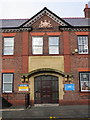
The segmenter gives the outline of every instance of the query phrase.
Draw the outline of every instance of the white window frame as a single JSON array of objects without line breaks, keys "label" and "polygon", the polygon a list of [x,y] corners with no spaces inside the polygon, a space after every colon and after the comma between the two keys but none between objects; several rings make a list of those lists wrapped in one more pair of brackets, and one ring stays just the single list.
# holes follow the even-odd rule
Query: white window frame
[{"label": "white window frame", "polygon": [[[12,93],[13,91],[13,82],[14,74],[12,73],[4,73],[2,74],[3,76],[2,75],[3,81],[3,93]],[[10,82],[5,82],[4,80],[4,75],[12,75],[11,76]],[[11,90],[9,91],[5,90],[5,84],[11,84]]]},{"label": "white window frame", "polygon": [[[80,77],[80,86],[81,92],[90,92],[90,72],[81,72],[79,73]],[[84,77],[87,76],[88,76],[88,80]],[[85,78],[82,78],[83,77]],[[84,80],[85,79],[87,80]]]},{"label": "white window frame", "polygon": [[[49,36],[48,40],[49,42],[48,41],[49,45],[49,54],[59,54],[59,40],[59,36]],[[56,44],[52,44],[51,46],[50,39],[52,38],[58,38],[58,44],[54,45]],[[56,52],[52,52],[53,48],[52,50],[50,49],[54,47],[56,47],[58,51],[58,52],[54,53]]]},{"label": "white window frame", "polygon": [[[41,36],[33,36],[32,39],[32,54],[35,54],[33,55],[38,54],[43,54],[43,37]],[[35,44],[34,40],[36,40],[36,38],[38,42],[39,38],[41,40],[42,40],[41,46],[40,44]],[[38,48],[42,51],[40,52],[35,53],[35,48]]]},{"label": "white window frame", "polygon": [[88,36],[78,36],[78,53],[81,54],[88,54]]},{"label": "white window frame", "polygon": [[[14,37],[4,37],[4,42],[3,42],[4,43],[4,47],[3,47],[3,55],[14,55]],[[9,43],[11,41],[12,43],[11,43],[7,45],[7,43]],[[10,49],[11,53],[10,52],[8,52]],[[7,50],[5,51],[5,49]],[[6,45],[5,42],[6,42]],[[12,45],[9,45],[12,44]],[[7,42],[6,41],[7,41]]]}]

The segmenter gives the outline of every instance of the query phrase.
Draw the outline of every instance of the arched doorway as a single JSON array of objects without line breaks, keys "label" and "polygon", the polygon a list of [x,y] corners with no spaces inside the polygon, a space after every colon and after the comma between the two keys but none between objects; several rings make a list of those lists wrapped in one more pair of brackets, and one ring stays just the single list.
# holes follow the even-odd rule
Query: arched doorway
[{"label": "arched doorway", "polygon": [[34,78],[34,100],[35,104],[52,103],[58,103],[59,99],[59,92],[58,81],[58,77],[51,75],[41,75],[39,76],[38,76]]}]

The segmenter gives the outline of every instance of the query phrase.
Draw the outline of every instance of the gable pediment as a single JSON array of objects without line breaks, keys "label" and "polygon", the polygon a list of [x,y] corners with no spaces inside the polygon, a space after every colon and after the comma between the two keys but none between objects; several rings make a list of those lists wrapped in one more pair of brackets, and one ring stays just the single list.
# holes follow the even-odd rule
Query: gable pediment
[{"label": "gable pediment", "polygon": [[[57,23],[61,26],[72,26],[58,16],[45,7],[44,9],[43,9],[35,15],[30,19],[20,26],[23,27],[31,27],[33,24],[39,20],[40,20],[40,18],[44,17],[42,16],[47,16],[48,17]],[[42,28],[45,27],[43,28],[52,27],[52,23],[51,25],[50,21],[48,21],[45,19],[42,21],[41,21],[38,27],[40,28],[40,27]]]}]

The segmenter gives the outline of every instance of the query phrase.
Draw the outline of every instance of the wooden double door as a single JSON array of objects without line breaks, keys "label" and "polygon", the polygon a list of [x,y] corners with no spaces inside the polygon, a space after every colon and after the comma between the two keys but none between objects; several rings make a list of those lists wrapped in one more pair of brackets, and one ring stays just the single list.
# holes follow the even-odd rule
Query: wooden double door
[{"label": "wooden double door", "polygon": [[34,88],[35,92],[34,90],[35,96],[35,102],[36,104],[47,103],[58,103],[59,96],[58,85],[58,77],[49,75],[44,76],[46,75],[44,75],[36,77],[34,83],[35,83]]}]

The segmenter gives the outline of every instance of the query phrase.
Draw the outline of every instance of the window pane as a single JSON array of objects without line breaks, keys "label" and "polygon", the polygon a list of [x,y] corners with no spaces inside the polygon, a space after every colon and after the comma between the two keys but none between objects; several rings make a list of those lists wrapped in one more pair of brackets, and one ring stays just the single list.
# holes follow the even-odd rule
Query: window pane
[{"label": "window pane", "polygon": [[81,87],[81,91],[90,91],[90,73],[86,72],[87,73],[83,72],[85,73],[80,73],[80,81]]},{"label": "window pane", "polygon": [[8,83],[4,83],[3,86],[3,92],[12,92],[12,84]]},{"label": "window pane", "polygon": [[13,74],[3,74],[3,82],[7,82],[12,83],[13,79]]},{"label": "window pane", "polygon": [[4,51],[4,55],[13,55],[13,51]]},{"label": "window pane", "polygon": [[49,37],[49,54],[59,54],[59,37]]},{"label": "window pane", "polygon": [[7,51],[13,51],[13,47],[4,47],[4,50]]},{"label": "window pane", "polygon": [[89,73],[81,73],[81,81],[89,81]]},{"label": "window pane", "polygon": [[79,46],[79,53],[83,53],[84,51],[84,46]]},{"label": "window pane", "polygon": [[33,45],[43,45],[43,38],[41,37],[33,37]]},{"label": "window pane", "polygon": [[49,37],[49,45],[59,45],[59,37]]},{"label": "window pane", "polygon": [[79,37],[78,44],[78,45],[82,45],[82,41]]},{"label": "window pane", "polygon": [[43,54],[43,37],[32,37],[32,46],[33,54]]},{"label": "window pane", "polygon": [[88,36],[79,36],[78,39],[78,45],[79,53],[83,54],[87,54],[88,52]]},{"label": "window pane", "polygon": [[13,51],[13,47],[4,47],[4,55],[13,55],[14,49]]},{"label": "window pane", "polygon": [[4,46],[14,46],[14,38],[4,38]]},{"label": "window pane", "polygon": [[13,55],[14,51],[14,37],[8,37],[6,38],[5,36],[4,41],[4,53],[2,54],[7,55]]},{"label": "window pane", "polygon": [[33,54],[42,54],[43,52],[42,47],[33,47]]},{"label": "window pane", "polygon": [[81,82],[81,91],[90,91],[90,82],[89,82],[83,81],[85,82]]},{"label": "window pane", "polygon": [[59,50],[58,46],[49,46],[49,54],[59,54]]}]

